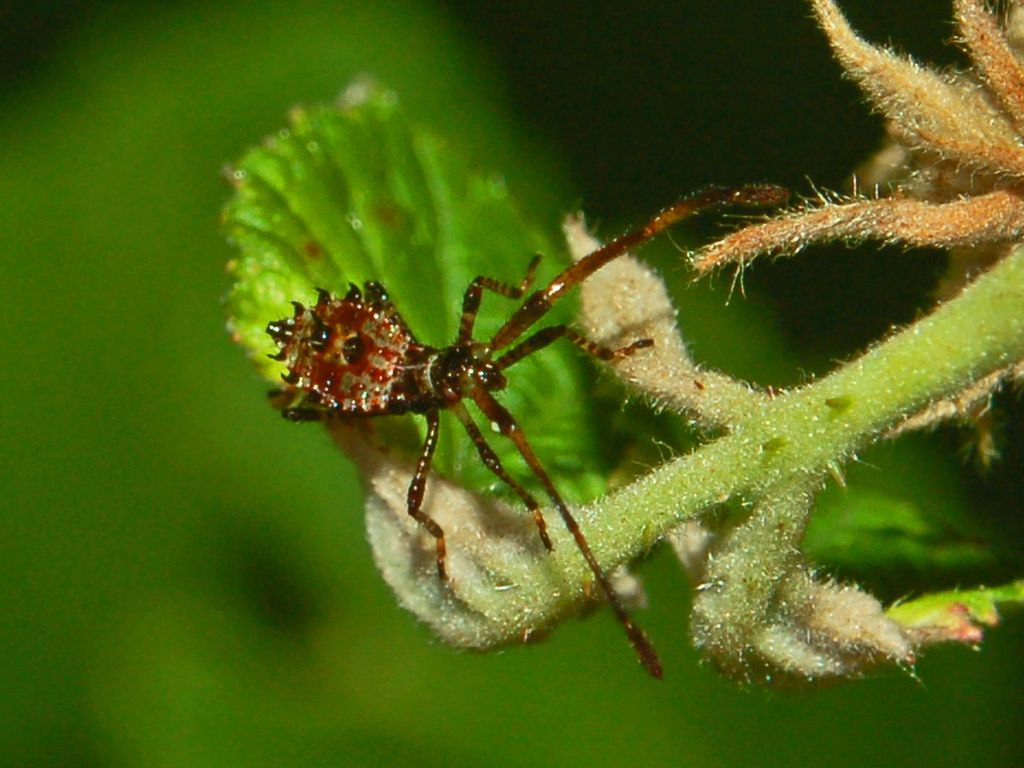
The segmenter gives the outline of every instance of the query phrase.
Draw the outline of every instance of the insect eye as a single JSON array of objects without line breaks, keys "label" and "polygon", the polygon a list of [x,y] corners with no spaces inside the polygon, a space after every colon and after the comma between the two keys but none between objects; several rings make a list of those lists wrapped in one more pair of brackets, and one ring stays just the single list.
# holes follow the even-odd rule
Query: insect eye
[{"label": "insect eye", "polygon": [[342,353],[347,363],[352,364],[356,363],[364,355],[364,344],[359,334],[354,334],[345,340],[342,346]]},{"label": "insect eye", "polygon": [[330,331],[328,327],[320,326],[313,330],[309,337],[308,341],[310,346],[317,350],[321,350],[325,349],[330,338]]}]

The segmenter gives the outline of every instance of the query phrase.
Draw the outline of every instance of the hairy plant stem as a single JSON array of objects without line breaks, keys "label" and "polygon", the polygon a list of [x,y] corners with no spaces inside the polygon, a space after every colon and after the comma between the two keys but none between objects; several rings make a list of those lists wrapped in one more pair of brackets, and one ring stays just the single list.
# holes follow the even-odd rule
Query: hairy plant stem
[{"label": "hairy plant stem", "polygon": [[[926,404],[957,392],[984,376],[1024,357],[1024,251],[1020,248],[954,298],[819,381],[768,399],[750,397],[748,409],[738,413],[728,434],[662,466],[644,478],[580,510],[579,517],[597,557],[607,565],[624,562],[643,552],[659,535],[715,505],[737,497],[753,502],[787,479],[821,476]],[[561,566],[580,579],[586,579],[585,569],[566,546],[555,551]]]}]

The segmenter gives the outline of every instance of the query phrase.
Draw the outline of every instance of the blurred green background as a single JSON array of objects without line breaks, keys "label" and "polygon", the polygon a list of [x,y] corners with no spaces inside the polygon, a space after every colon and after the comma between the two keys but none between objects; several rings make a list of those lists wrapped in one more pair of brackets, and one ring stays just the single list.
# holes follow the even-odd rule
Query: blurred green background
[{"label": "blurred green background", "polygon": [[[553,220],[580,204],[608,233],[701,184],[769,179],[809,192],[805,176],[834,189],[879,140],[881,128],[840,75],[800,0],[712,2],[473,3],[388,0],[371,4],[302,0],[292,3],[9,3],[0,9],[0,288],[7,324],[3,337],[0,557],[6,575],[0,596],[0,763],[19,766],[422,765],[426,766],[1020,764],[1024,621],[1011,615],[977,653],[955,647],[929,652],[913,678],[896,670],[815,692],[745,691],[701,664],[687,641],[688,586],[667,551],[642,565],[652,607],[641,618],[663,655],[668,679],[659,685],[642,675],[608,612],[559,628],[547,643],[486,655],[456,652],[440,644],[399,609],[375,572],[362,534],[360,492],[351,468],[319,432],[285,423],[266,407],[263,385],[223,332],[224,263],[233,254],[218,234],[218,213],[229,192],[219,170],[281,124],[291,104],[329,100],[355,75],[369,72],[398,91],[411,117],[458,143]],[[943,262],[937,254],[835,248],[749,273],[747,301],[724,306],[726,282],[681,294],[682,314],[699,356],[761,383],[789,384],[822,369],[928,304],[927,290]],[[1010,556],[1005,575],[1019,575],[1022,424],[1019,402],[1001,399],[1005,462],[981,479],[956,458],[960,435],[950,429],[871,452],[851,483],[927,503],[934,498],[987,522]],[[923,58],[956,64],[947,2],[846,2],[854,23],[874,40],[897,40]],[[685,280],[669,243],[649,250],[681,287]]]}]

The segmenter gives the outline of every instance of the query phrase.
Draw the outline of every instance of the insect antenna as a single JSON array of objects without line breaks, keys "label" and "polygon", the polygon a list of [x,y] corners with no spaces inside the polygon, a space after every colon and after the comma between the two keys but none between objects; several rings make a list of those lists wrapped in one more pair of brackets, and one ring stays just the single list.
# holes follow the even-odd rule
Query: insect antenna
[{"label": "insect antenna", "polygon": [[557,301],[570,290],[609,262],[651,239],[672,225],[699,212],[722,205],[735,204],[763,206],[782,204],[789,196],[788,190],[776,185],[765,184],[743,186],[734,188],[712,187],[696,193],[663,210],[643,225],[611,241],[565,269],[549,282],[547,286],[532,293],[493,336],[489,345],[492,350],[499,350],[508,346],[545,315]]}]

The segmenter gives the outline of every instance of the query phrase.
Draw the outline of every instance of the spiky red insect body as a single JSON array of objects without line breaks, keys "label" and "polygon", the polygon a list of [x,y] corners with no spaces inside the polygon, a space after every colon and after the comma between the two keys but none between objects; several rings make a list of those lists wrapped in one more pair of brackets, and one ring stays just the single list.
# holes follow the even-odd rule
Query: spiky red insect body
[{"label": "spiky red insect body", "polygon": [[[423,370],[434,350],[418,343],[379,285],[371,282],[366,284],[365,296],[354,284],[342,299],[321,290],[316,304],[308,308],[296,302],[294,316],[268,325],[267,330],[281,348],[274,358],[286,363],[288,370],[284,380],[302,394],[301,401],[304,407],[316,406],[317,412],[332,412],[343,415],[378,415],[423,412],[434,403]],[[284,410],[286,415],[298,417],[304,408]]]},{"label": "spiky red insect body", "polygon": [[518,286],[483,277],[475,278],[465,292],[459,332],[453,344],[439,349],[419,343],[378,283],[366,282],[364,292],[354,285],[340,300],[320,288],[317,303],[310,308],[296,302],[294,316],[270,323],[266,328],[280,349],[273,358],[286,364],[289,372],[283,376],[290,400],[282,415],[293,420],[316,420],[326,415],[373,416],[419,412],[427,419],[427,434],[407,496],[407,510],[436,540],[438,576],[447,579],[445,537],[442,529],[422,508],[426,481],[437,442],[441,410],[451,411],[462,423],[485,465],[517,494],[532,513],[545,547],[553,549],[541,508],[531,493],[506,471],[462,401],[471,399],[494,428],[513,443],[563,520],[649,674],[661,678],[662,668],[652,645],[628,615],[574,517],[515,420],[493,395],[507,386],[505,369],[563,337],[592,355],[610,362],[652,345],[646,338],[618,350],[596,345],[564,325],[546,326],[521,339],[561,297],[603,266],[692,213],[723,203],[776,204],[785,198],[785,191],[768,184],[737,189],[708,189],[661,212],[642,227],[621,236],[562,271],[543,288],[530,294],[489,340],[473,339],[473,329],[484,290],[520,300],[530,287],[539,258],[535,258]]}]

